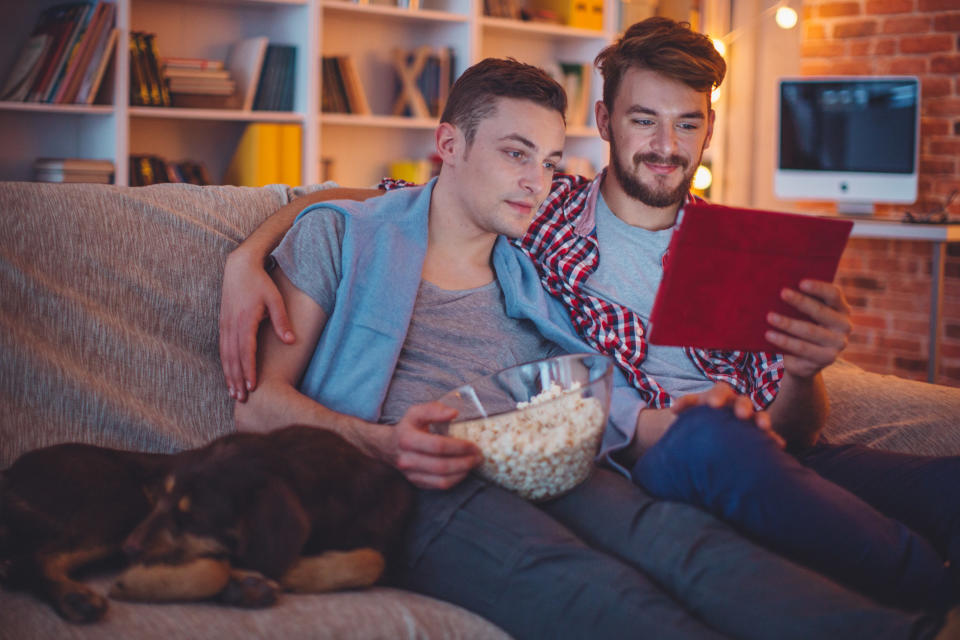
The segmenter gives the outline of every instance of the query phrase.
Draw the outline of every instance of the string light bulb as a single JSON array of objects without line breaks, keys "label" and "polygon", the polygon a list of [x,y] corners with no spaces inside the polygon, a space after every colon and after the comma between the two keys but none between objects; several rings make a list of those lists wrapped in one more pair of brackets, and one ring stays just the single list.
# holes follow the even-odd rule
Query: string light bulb
[{"label": "string light bulb", "polygon": [[693,179],[692,185],[695,190],[701,191],[705,191],[712,185],[712,173],[709,168],[701,164],[696,170]]},{"label": "string light bulb", "polygon": [[798,19],[798,15],[795,9],[785,4],[778,8],[775,14],[775,20],[778,26],[784,29],[790,29],[797,25]]}]

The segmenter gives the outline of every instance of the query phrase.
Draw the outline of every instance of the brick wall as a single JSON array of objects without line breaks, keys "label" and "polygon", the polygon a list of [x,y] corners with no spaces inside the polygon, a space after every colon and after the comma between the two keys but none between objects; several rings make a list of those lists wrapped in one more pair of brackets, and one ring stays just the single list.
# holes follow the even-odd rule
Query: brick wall
[{"label": "brick wall", "polygon": [[[922,89],[922,115],[920,149],[920,181],[918,203],[907,208],[916,213],[935,210],[954,189],[960,189],[960,0],[804,0],[801,39],[801,74],[808,75],[910,74],[920,77]],[[921,242],[853,239],[844,255],[837,278],[853,308],[855,328],[846,357],[867,369],[917,379],[926,379],[931,271],[931,245]],[[960,387],[960,242],[948,248],[944,286],[939,382]],[[878,207],[877,217],[900,218],[904,207]],[[956,219],[960,219],[960,195],[947,210]],[[810,206],[821,211],[825,202]]]}]

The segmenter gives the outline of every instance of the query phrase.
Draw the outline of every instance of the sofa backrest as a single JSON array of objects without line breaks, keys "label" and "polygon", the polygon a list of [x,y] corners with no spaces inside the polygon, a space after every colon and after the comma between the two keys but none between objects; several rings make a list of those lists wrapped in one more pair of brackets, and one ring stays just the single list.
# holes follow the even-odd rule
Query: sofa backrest
[{"label": "sofa backrest", "polygon": [[222,272],[227,254],[268,216],[296,194],[284,185],[253,188],[169,184],[135,188],[82,184],[0,183],[0,372],[0,469],[26,450],[69,440],[127,449],[169,451],[200,445],[233,429],[232,401],[227,395],[219,363],[218,318]]}]

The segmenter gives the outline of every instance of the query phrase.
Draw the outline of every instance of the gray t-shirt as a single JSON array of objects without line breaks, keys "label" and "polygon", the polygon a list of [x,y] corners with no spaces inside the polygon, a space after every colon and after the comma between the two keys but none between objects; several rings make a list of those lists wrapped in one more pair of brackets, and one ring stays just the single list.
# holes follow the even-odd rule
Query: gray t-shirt
[{"label": "gray t-shirt", "polygon": [[[583,286],[590,294],[619,304],[632,310],[647,325],[654,301],[663,273],[662,260],[672,236],[673,228],[652,231],[630,225],[616,216],[600,196],[597,203],[596,219],[600,261],[597,269]],[[647,354],[642,369],[674,397],[703,391],[711,387],[712,383],[700,373],[680,347],[657,346],[648,343]]]},{"label": "gray t-shirt", "polygon": [[[409,328],[381,412],[380,422],[396,423],[410,405],[437,399],[449,390],[477,377],[514,365],[554,355],[560,349],[542,337],[530,321],[510,319],[506,314],[502,290],[496,281],[477,288],[458,291],[445,290],[421,280]],[[330,209],[318,209],[295,225],[273,253],[278,265],[293,284],[308,295],[329,314],[334,308],[336,291],[341,275],[340,257],[344,226],[343,214]]]}]

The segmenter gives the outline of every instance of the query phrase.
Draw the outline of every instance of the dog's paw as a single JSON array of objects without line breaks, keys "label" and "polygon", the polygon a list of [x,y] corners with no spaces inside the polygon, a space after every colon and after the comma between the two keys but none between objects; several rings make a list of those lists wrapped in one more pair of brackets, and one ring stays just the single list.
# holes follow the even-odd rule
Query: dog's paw
[{"label": "dog's paw", "polygon": [[348,551],[329,551],[317,556],[301,557],[287,572],[282,579],[283,587],[289,591],[304,593],[316,593],[368,587],[376,583],[384,572],[385,560],[381,553],[371,548],[360,548]]},{"label": "dog's paw", "polygon": [[97,622],[103,618],[108,608],[107,600],[90,589],[84,588],[65,590],[57,598],[55,605],[57,610],[64,619],[76,623],[86,623]]},{"label": "dog's paw", "polygon": [[110,590],[110,597],[121,600],[155,602],[203,600],[215,596],[221,592],[230,579],[230,566],[226,561],[209,558],[201,558],[182,565],[132,565],[120,575]]},{"label": "dog's paw", "polygon": [[273,605],[277,600],[280,589],[279,584],[257,572],[234,570],[231,575],[229,581],[223,591],[218,595],[218,600],[227,605],[246,608],[261,608]]}]

